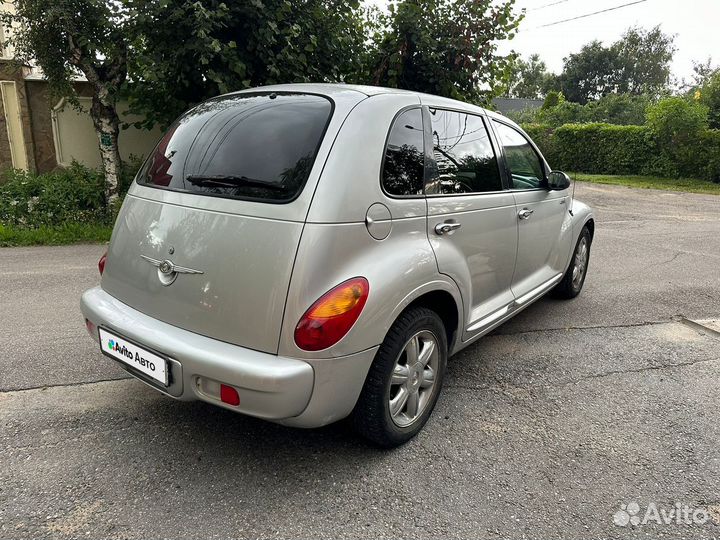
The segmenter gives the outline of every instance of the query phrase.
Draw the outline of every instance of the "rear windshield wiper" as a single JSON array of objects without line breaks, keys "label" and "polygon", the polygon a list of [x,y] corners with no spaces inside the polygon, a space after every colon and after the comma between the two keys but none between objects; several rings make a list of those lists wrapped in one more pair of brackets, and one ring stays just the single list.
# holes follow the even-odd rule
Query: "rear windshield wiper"
[{"label": "rear windshield wiper", "polygon": [[223,187],[230,188],[244,186],[265,188],[276,191],[287,191],[287,187],[277,183],[268,181],[250,178],[246,176],[222,175],[191,175],[185,178],[190,183],[197,186],[218,187]]}]

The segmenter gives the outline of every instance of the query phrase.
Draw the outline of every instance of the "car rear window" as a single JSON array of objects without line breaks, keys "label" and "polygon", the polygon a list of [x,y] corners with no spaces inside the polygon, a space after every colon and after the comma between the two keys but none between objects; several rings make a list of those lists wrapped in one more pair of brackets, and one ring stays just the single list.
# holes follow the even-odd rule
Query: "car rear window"
[{"label": "car rear window", "polygon": [[316,95],[292,93],[265,93],[261,94],[239,94],[212,99],[188,111],[173,124],[140,170],[136,181],[143,185],[204,195],[272,202],[289,202],[298,196],[305,184],[332,113],[332,104],[329,99]]},{"label": "car rear window", "polygon": [[386,146],[382,180],[384,189],[391,195],[402,196],[422,195],[424,178],[424,137],[422,113],[420,107],[403,111],[395,120],[391,129]]}]

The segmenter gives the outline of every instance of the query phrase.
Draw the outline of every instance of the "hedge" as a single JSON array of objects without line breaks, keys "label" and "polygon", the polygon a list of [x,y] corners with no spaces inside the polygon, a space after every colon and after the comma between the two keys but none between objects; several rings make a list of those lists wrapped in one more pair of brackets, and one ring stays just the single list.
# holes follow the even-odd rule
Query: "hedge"
[{"label": "hedge", "polygon": [[649,127],[643,126],[590,123],[586,124],[567,124],[554,129],[549,126],[540,124],[527,124],[522,127],[537,144],[552,167],[557,169],[591,174],[634,175],[653,175],[669,177],[691,176],[720,182],[720,130],[705,130],[688,144],[665,147],[659,143]]},{"label": "hedge", "polygon": [[714,182],[720,183],[720,130],[715,129],[713,130],[708,130],[702,134],[700,143],[701,153],[701,161],[704,165],[704,171],[703,178],[708,179]]},{"label": "hedge", "polygon": [[[40,174],[14,169],[7,169],[0,174],[0,224],[10,228],[33,229],[45,227],[63,227],[67,225],[80,223],[106,226],[113,223],[112,209],[107,208],[105,193],[105,181],[102,173],[74,161],[68,168],[58,168],[51,172]],[[126,192],[139,165],[136,159],[123,165],[123,172],[120,181],[120,192],[121,196]]]},{"label": "hedge", "polygon": [[0,186],[0,224],[8,226],[31,228],[46,226],[57,226],[69,223],[96,223],[108,220],[106,209],[104,177],[101,173],[83,166],[75,162],[68,169],[60,168],[50,173],[40,174],[11,169],[4,172],[4,181]]}]

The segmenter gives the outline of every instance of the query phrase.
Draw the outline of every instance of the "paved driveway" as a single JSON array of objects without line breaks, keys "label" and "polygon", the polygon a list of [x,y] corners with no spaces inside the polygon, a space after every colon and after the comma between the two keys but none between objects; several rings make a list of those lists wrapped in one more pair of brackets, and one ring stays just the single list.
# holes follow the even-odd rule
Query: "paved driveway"
[{"label": "paved driveway", "polygon": [[[97,283],[96,265],[102,246],[0,249],[0,537],[214,538],[233,537],[383,538],[508,537],[566,538],[597,537],[720,537],[720,326],[711,321],[720,317],[720,197],[669,193],[579,183],[576,195],[596,207],[598,223],[588,279],[581,297],[569,302],[542,300],[450,361],[446,387],[431,421],[416,439],[394,451],[379,451],[358,440],[344,423],[313,431],[294,430],[244,417],[200,403],[179,403],[150,390],[101,356],[85,333],[78,309],[79,292]],[[619,523],[648,516],[648,523],[621,527]]]}]

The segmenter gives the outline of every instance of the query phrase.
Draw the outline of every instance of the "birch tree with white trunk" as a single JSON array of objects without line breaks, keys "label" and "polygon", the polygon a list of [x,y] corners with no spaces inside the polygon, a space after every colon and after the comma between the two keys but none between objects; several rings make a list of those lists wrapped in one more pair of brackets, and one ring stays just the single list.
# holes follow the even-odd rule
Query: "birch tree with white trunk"
[{"label": "birch tree with white trunk", "polygon": [[118,197],[118,189],[122,166],[118,144],[120,122],[117,111],[118,98],[128,78],[128,57],[131,17],[122,3],[109,0],[14,0],[15,11],[1,14],[0,19],[7,30],[7,40],[14,49],[16,62],[23,65],[39,67],[48,82],[51,95],[56,98],[64,97],[78,108],[77,84],[83,74],[92,89],[92,104],[89,111],[97,134],[102,166],[106,182],[106,193],[108,208],[112,209]]}]

